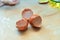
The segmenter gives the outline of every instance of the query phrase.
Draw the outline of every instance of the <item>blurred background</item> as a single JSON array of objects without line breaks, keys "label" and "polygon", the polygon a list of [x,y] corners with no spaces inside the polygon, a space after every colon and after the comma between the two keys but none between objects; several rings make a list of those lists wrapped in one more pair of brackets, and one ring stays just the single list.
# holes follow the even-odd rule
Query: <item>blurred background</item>
[{"label": "blurred background", "polygon": [[[20,0],[19,4],[18,4],[14,6],[4,6],[0,7],[0,40],[60,40],[60,9],[50,7],[49,4],[42,4],[38,3],[41,1],[37,0]],[[22,10],[26,8],[28,8],[33,9],[31,10],[35,13],[33,14],[38,14],[42,17],[43,23],[42,21],[42,26],[40,30],[36,31],[35,30],[30,27],[32,26],[29,26],[29,29],[25,32],[21,33],[20,31],[19,33],[16,27],[16,21],[21,19],[22,18],[21,15]]]}]

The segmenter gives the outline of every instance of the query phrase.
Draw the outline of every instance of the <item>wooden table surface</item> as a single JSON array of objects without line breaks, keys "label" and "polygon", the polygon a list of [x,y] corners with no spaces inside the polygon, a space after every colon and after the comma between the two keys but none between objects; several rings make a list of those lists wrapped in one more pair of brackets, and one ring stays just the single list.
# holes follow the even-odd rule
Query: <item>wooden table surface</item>
[{"label": "wooden table surface", "polygon": [[[20,0],[20,3],[17,5],[12,7],[8,6],[6,6],[0,7],[0,40],[60,40],[60,9],[56,9],[52,8],[47,4],[40,4],[39,5],[38,0]],[[25,32],[18,32],[17,28],[16,27],[16,21],[20,20],[22,18],[21,13],[23,9],[26,9],[24,8],[28,8],[33,9],[31,10],[35,13],[33,14],[39,14],[42,18],[43,22],[42,23],[41,29],[39,30],[37,30],[33,29],[30,25],[27,31]]]}]

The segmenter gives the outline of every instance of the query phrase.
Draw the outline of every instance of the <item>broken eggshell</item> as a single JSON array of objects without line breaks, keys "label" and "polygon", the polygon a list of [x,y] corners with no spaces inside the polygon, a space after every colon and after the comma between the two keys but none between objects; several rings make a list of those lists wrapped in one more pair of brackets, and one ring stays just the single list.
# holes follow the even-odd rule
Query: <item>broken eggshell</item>
[{"label": "broken eggshell", "polygon": [[23,31],[27,29],[28,28],[28,24],[27,20],[23,18],[23,19],[20,20],[16,22],[16,27],[17,27],[19,31]]},{"label": "broken eggshell", "polygon": [[41,16],[35,14],[31,16],[29,21],[32,26],[33,27],[40,28],[42,23],[42,19]]},{"label": "broken eggshell", "polygon": [[22,12],[22,17],[28,20],[29,22],[30,17],[33,15],[33,11],[30,9],[24,9]]}]

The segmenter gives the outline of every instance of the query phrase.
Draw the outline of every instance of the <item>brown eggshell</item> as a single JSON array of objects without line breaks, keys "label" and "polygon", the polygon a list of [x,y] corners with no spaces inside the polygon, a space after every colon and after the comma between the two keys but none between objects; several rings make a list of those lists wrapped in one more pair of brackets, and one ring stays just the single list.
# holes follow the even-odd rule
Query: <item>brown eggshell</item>
[{"label": "brown eggshell", "polygon": [[28,27],[28,23],[26,19],[22,19],[16,22],[16,27],[19,29],[17,30],[23,31],[27,29]]},{"label": "brown eggshell", "polygon": [[31,16],[29,21],[33,28],[34,27],[40,28],[42,23],[42,19],[41,16],[35,14]]},{"label": "brown eggshell", "polygon": [[30,9],[24,9],[22,12],[22,17],[28,20],[29,20],[32,15],[33,15],[33,11]]}]

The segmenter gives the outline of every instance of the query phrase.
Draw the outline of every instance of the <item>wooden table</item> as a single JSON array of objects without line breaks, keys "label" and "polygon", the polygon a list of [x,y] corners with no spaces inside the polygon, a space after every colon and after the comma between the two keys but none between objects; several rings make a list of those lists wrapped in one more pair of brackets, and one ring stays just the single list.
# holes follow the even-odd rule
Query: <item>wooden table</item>
[{"label": "wooden table", "polygon": [[[38,4],[38,0],[20,0],[20,3],[18,5],[11,7],[10,6],[6,6],[0,7],[0,40],[60,40],[60,9],[56,9],[52,8],[47,4]],[[25,32],[19,32],[16,27],[16,21],[20,20],[22,18],[21,13],[23,9],[26,9],[24,8],[28,8],[33,9],[31,10],[35,13],[33,14],[39,14],[42,18],[43,22],[42,23],[41,29],[39,30],[33,29],[30,25],[27,31]]]}]

